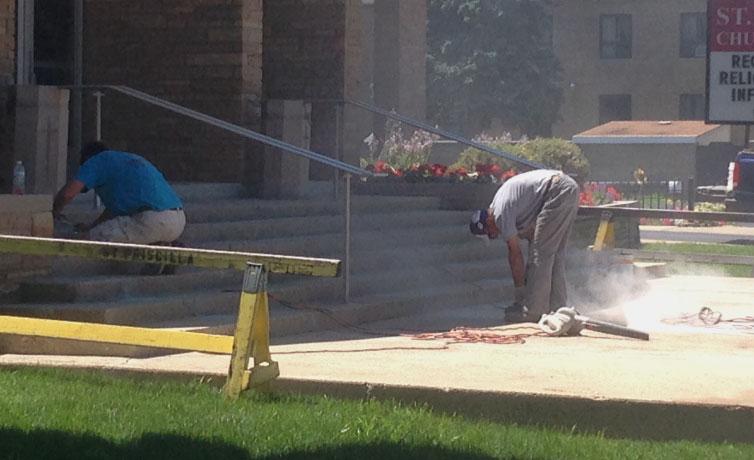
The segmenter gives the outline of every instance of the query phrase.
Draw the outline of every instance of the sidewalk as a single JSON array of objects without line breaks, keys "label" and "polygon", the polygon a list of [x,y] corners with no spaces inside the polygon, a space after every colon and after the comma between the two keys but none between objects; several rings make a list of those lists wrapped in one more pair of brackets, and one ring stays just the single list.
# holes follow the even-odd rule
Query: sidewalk
[{"label": "sidewalk", "polygon": [[651,225],[644,225],[640,226],[640,232],[642,243],[655,242],[692,242],[715,243],[728,243],[733,241],[750,240],[754,245],[754,227],[750,224],[737,224],[735,225],[728,224],[719,226],[698,227],[663,226]]},{"label": "sidewalk", "polygon": [[[622,314],[632,326],[651,332],[651,340],[646,342],[585,331],[581,337],[553,338],[540,336],[532,325],[500,327],[502,310],[491,306],[466,307],[432,312],[418,317],[374,323],[354,329],[287,337],[272,345],[273,358],[280,363],[281,376],[274,386],[279,390],[362,398],[373,397],[430,403],[435,409],[511,422],[604,430],[610,435],[670,439],[678,438],[754,442],[754,330],[735,330],[729,325],[707,328],[686,325],[674,326],[662,323],[661,319],[696,313],[703,305],[721,311],[724,318],[754,315],[754,282],[750,279],[699,277],[675,277],[649,281],[649,291],[600,314]],[[0,355],[0,365],[50,365],[217,376],[227,373],[229,357],[191,353],[144,359]],[[460,325],[504,336],[523,334],[523,343],[499,344],[477,343],[454,343],[449,339],[417,340],[414,334],[429,331],[446,331]],[[389,336],[372,335],[382,332],[393,334]]]}]

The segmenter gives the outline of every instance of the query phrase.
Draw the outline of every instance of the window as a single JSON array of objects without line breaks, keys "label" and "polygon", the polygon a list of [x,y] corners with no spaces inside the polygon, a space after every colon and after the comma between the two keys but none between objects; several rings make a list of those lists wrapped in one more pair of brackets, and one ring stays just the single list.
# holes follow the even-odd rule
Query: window
[{"label": "window", "polygon": [[681,13],[680,46],[680,57],[685,58],[702,58],[706,57],[706,42],[707,38],[706,23],[706,18],[704,13]]},{"label": "window", "polygon": [[632,57],[632,15],[624,14],[616,15],[600,15],[600,57],[603,59],[627,59]]},{"label": "window", "polygon": [[631,103],[631,95],[625,94],[618,95],[599,95],[599,123],[602,124],[612,121],[621,120],[631,120],[632,116]]},{"label": "window", "polygon": [[705,120],[705,103],[704,96],[700,94],[681,94],[679,100],[679,120]]}]

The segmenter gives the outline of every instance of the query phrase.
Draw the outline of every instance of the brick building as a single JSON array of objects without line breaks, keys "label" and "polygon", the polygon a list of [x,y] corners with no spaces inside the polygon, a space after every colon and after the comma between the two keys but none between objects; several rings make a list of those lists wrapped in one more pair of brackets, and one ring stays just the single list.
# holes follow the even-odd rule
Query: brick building
[{"label": "brick building", "polygon": [[[56,3],[31,0],[0,0],[0,168],[3,188],[7,189],[13,155],[14,86],[21,85],[122,84],[257,131],[265,131],[265,102],[276,99],[311,99],[311,149],[335,156],[335,105],[321,100],[349,98],[364,100],[424,117],[426,0],[174,0],[170,2],[101,0],[62,0]],[[108,94],[103,97],[102,138],[114,147],[141,153],[159,166],[172,181],[259,181],[264,159],[260,147],[233,135],[121,95]],[[94,136],[94,97],[88,93],[81,95],[81,118],[77,115],[78,100],[75,91],[71,96],[70,152],[76,152],[79,139],[88,140]],[[380,121],[349,108],[345,114],[346,133],[344,159],[352,164],[358,161],[360,142]],[[320,170],[312,166],[312,178],[330,177]],[[75,165],[75,155],[70,155],[69,165]]]},{"label": "brick building", "polygon": [[[553,4],[553,37],[554,49],[563,69],[564,101],[561,111],[561,119],[553,128],[553,135],[567,138],[598,125],[615,120],[704,120],[705,110],[706,46],[706,0],[664,0],[660,2],[652,0],[555,0]],[[743,131],[735,128],[732,133],[737,144],[743,141]]]}]

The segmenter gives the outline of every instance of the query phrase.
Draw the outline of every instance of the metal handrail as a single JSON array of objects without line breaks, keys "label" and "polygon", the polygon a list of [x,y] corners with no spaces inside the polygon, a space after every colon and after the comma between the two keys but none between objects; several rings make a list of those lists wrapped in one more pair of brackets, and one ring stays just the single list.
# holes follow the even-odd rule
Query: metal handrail
[{"label": "metal handrail", "polygon": [[[254,131],[159,98],[129,87],[120,85],[76,85],[63,87],[81,90],[87,89],[94,90],[108,89],[137,99],[225,130],[259,142],[331,167],[342,172],[345,179],[346,187],[345,193],[344,228],[345,237],[344,246],[345,258],[343,262],[344,298],[346,302],[350,301],[351,214],[351,176],[374,177],[373,173],[369,171],[303,148],[290,144]],[[98,97],[97,116],[97,136],[100,140],[101,93]]]},{"label": "metal handrail", "polygon": [[331,167],[346,173],[369,177],[375,175],[369,171],[309,150],[293,145],[254,131],[165,100],[126,86],[118,85],[83,85],[81,86],[65,86],[66,88],[83,89],[108,89],[163,108],[239,135],[282,150]]},{"label": "metal handrail", "polygon": [[377,106],[360,101],[349,99],[345,99],[340,102],[358,107],[373,113],[387,117],[428,132],[460,143],[477,149],[493,155],[533,169],[548,169],[545,165],[518,157],[512,154],[496,149],[475,141],[467,139],[461,136],[428,124],[394,112],[386,110]]}]

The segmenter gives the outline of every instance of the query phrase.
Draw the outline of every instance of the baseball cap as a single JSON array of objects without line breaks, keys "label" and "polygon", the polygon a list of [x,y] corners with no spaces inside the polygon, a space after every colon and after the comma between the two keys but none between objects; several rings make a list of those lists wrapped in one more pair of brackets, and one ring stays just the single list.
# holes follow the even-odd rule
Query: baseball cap
[{"label": "baseball cap", "polygon": [[488,210],[480,209],[473,211],[469,225],[470,231],[473,235],[478,236],[488,236],[488,226],[487,222],[488,216]]}]

